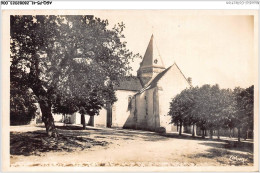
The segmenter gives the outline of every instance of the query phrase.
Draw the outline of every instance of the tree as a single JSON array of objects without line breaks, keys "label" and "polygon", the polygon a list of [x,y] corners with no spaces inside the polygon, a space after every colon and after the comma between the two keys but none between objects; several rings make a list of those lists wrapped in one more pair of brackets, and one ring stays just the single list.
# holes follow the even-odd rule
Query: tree
[{"label": "tree", "polygon": [[106,102],[110,102],[112,105],[117,99],[115,95],[115,92],[112,85],[107,85],[109,86],[105,87],[101,90],[94,90],[90,93],[89,97],[82,95],[78,95],[74,94],[74,97],[68,100],[57,98],[53,104],[53,113],[61,113],[64,115],[68,114],[72,114],[78,111],[81,115],[81,124],[83,125],[83,129],[87,128],[86,127],[85,115],[89,115],[90,119],[88,125],[93,126],[94,126],[94,116],[99,114],[99,110],[103,107],[105,107]]},{"label": "tree", "polygon": [[97,97],[100,97],[96,94],[99,92],[95,92],[95,91],[90,94],[90,97],[86,98],[81,98],[78,103],[78,106],[80,111],[79,112],[81,115],[81,120],[83,127],[84,130],[86,126],[85,118],[85,114],[88,114],[90,117],[90,124],[88,125],[94,126],[94,115],[96,115],[100,112],[99,111],[104,104],[104,102],[100,101],[102,100]]},{"label": "tree", "polygon": [[195,104],[195,108],[194,112],[198,118],[198,124],[197,122],[198,128],[199,126],[202,131],[202,138],[204,138],[206,134],[206,130],[209,129],[210,129],[210,136],[212,139],[212,135],[213,125],[215,120],[214,113],[214,108],[216,105],[212,96],[213,93],[217,93],[219,89],[217,85],[212,87],[209,85],[204,85],[198,89],[198,91]]},{"label": "tree", "polygon": [[254,86],[251,86],[251,87],[244,89],[238,87],[234,89],[234,96],[236,105],[236,111],[234,116],[232,120],[234,122],[234,126],[238,128],[238,141],[240,141],[241,135],[241,129],[242,129],[244,134],[244,138],[246,139],[247,131],[250,130],[248,129],[253,130],[253,119],[254,114],[253,110],[254,104]]},{"label": "tree", "polygon": [[132,59],[137,56],[126,48],[126,43],[121,40],[125,37],[122,33],[126,25],[120,23],[111,30],[107,29],[108,24],[108,20],[102,20],[93,16],[11,16],[10,22],[11,30],[11,66],[10,68],[12,77],[17,83],[16,87],[25,85],[32,90],[38,101],[42,114],[42,119],[45,125],[48,136],[56,137],[58,133],[55,127],[52,114],[53,104],[57,98],[64,100],[74,100],[78,96],[85,97],[89,97],[94,90],[99,90],[107,86],[108,83],[115,83],[123,76],[130,73],[131,68],[129,64]]},{"label": "tree", "polygon": [[53,102],[52,105],[52,113],[58,113],[63,115],[63,119],[64,123],[66,123],[65,120],[66,115],[70,115],[78,111],[79,109],[75,104],[75,102],[71,99],[65,99],[58,96]]},{"label": "tree", "polygon": [[184,110],[182,108],[182,104],[181,100],[182,98],[180,93],[179,95],[178,95],[174,98],[173,99],[171,103],[170,104],[170,109],[168,113],[171,117],[171,123],[173,123],[177,125],[178,127],[180,124],[179,135],[181,135],[183,118],[183,114]]},{"label": "tree", "polygon": [[36,102],[33,95],[32,94],[28,89],[24,88],[12,88],[10,91],[10,124],[13,125],[22,124],[26,124],[30,123],[31,119],[35,118],[36,114],[37,107],[36,106],[34,103]]},{"label": "tree", "polygon": [[174,98],[170,104],[170,109],[168,113],[171,117],[171,123],[173,123],[179,125],[180,129],[179,130],[179,135],[181,135],[182,131],[182,126],[190,123],[188,116],[189,116],[194,103],[194,101],[191,97],[191,90],[185,89],[187,90],[184,90]]},{"label": "tree", "polygon": [[223,117],[234,112],[232,102],[233,104],[232,98],[232,94],[231,90],[227,89],[220,89],[218,85],[212,85],[214,86],[207,85],[203,85],[203,86],[197,89],[196,96],[194,100],[195,101],[194,106],[192,109],[193,115],[195,118],[197,126],[202,130],[202,138],[206,137],[205,136],[206,129],[210,129],[210,137],[212,140],[213,136],[213,131],[217,129],[218,135],[218,139],[219,137],[219,131],[225,121]]},{"label": "tree", "polygon": [[[218,85],[211,86],[209,85],[204,85],[201,87],[193,87],[189,89],[184,90],[172,100],[169,113],[172,117],[172,123],[176,124],[180,122],[185,125],[193,125],[192,135],[194,136],[194,125],[198,126],[202,131],[202,138],[205,138],[206,129],[210,129],[210,138],[213,138],[213,130],[218,130],[218,139],[219,137],[219,129],[223,126],[222,124],[228,120],[229,115],[233,117],[234,111],[234,103],[231,90],[220,89]],[[228,114],[227,118],[222,118],[226,116]]]},{"label": "tree", "polygon": [[224,92],[222,92],[217,84],[210,87],[209,90],[208,96],[206,100],[204,100],[208,108],[207,111],[208,109],[207,115],[208,113],[208,117],[204,117],[206,120],[207,118],[207,127],[210,131],[210,138],[213,139],[213,131],[215,130],[219,130],[220,125],[221,121],[220,122],[221,116],[221,112],[225,107],[226,106],[223,102],[222,98],[225,97],[224,94]]},{"label": "tree", "polygon": [[221,128],[228,129],[226,128],[232,129],[233,127],[232,118],[230,118],[234,116],[235,108],[233,94],[231,89],[222,89],[220,94],[221,94],[219,98],[219,115],[218,120],[216,126],[218,134],[217,135],[219,140],[220,138],[220,130]]},{"label": "tree", "polygon": [[187,93],[186,96],[187,103],[186,101],[187,107],[185,118],[185,125],[192,125],[192,137],[195,137],[195,127],[199,120],[198,113],[197,115],[196,103],[195,105],[197,98],[198,100],[198,87],[192,87],[188,90],[186,90]]},{"label": "tree", "polygon": [[[205,136],[206,129],[210,129],[210,138],[213,139],[213,131],[217,129],[218,135],[218,140],[220,137],[220,132],[219,132],[221,128],[238,129],[238,141],[240,141],[241,135],[241,129],[244,134],[247,134],[249,130],[253,130],[253,117],[254,95],[254,90],[253,86],[248,88],[244,89],[238,87],[233,90],[229,89],[220,89],[218,85],[204,85],[201,87],[193,87],[189,89],[184,90],[174,98],[170,104],[170,109],[168,114],[172,117],[172,123],[183,125],[192,125],[196,124],[202,131],[202,138],[206,137]],[[193,137],[194,135],[194,128],[193,130]],[[246,135],[243,136],[246,138]],[[181,135],[181,128],[180,133]]]},{"label": "tree", "polygon": [[244,139],[248,138],[248,132],[249,130],[253,131],[254,129],[254,87],[253,85],[248,88],[246,88],[243,94],[243,106],[246,112],[245,117],[243,133],[244,131]]}]

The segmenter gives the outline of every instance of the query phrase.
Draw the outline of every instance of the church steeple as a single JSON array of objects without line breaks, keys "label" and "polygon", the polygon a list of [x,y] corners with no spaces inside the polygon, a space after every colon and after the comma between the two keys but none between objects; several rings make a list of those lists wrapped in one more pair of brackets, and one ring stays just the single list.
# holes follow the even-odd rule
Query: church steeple
[{"label": "church steeple", "polygon": [[161,72],[165,69],[165,67],[162,60],[156,44],[154,38],[154,36],[152,35],[149,43],[147,48],[143,59],[141,63],[140,62],[140,67],[137,72],[137,75],[140,79],[143,86],[155,75],[156,75]]}]

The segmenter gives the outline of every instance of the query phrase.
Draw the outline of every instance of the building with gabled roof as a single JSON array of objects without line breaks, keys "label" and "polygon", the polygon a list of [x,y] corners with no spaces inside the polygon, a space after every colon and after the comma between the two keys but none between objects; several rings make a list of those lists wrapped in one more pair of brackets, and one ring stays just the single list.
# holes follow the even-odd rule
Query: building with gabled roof
[{"label": "building with gabled roof", "polygon": [[[191,87],[191,85],[183,74],[179,68],[175,62],[174,64],[161,72],[153,76],[150,81],[146,83],[144,87],[138,92],[134,95],[131,101],[131,105],[130,114],[123,128],[129,128],[146,130],[153,131],[164,131],[168,132],[173,131],[177,131],[177,127],[169,122],[171,122],[171,118],[168,113],[172,99],[183,90]],[[153,68],[152,66],[149,67]]]},{"label": "building with gabled roof", "polygon": [[123,79],[119,81],[119,84],[114,86],[114,89],[117,90],[122,90],[135,91],[139,91],[143,88],[141,84],[141,82],[138,77],[134,76],[128,76]]},{"label": "building with gabled roof", "polygon": [[[190,84],[179,68],[176,63],[167,68],[166,69],[164,64],[153,35],[152,35],[144,55],[144,57],[137,72],[137,76],[126,77],[119,82],[119,84],[114,86],[116,96],[118,100],[111,106],[109,105],[101,110],[99,115],[95,117],[95,126],[111,127],[119,127],[135,129],[140,129],[154,131],[159,131],[163,129],[167,131],[177,131],[176,126],[169,124],[171,119],[167,114],[169,110],[171,100],[183,90],[190,87]],[[72,123],[80,124],[80,116],[75,114],[72,118],[73,122]],[[86,117],[86,122],[88,122],[89,117]]]}]

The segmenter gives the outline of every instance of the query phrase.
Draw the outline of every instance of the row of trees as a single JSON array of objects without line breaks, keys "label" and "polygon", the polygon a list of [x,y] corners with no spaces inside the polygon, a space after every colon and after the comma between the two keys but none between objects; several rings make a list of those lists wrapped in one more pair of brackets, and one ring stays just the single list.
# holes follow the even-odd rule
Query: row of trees
[{"label": "row of trees", "polygon": [[38,15],[34,16],[28,15],[18,15],[14,16],[10,16],[11,47],[11,62],[10,73],[11,87],[15,90],[22,88],[35,96],[37,104],[39,103],[42,114],[42,119],[45,125],[48,136],[57,137],[58,133],[55,127],[52,112],[65,114],[69,114],[79,110],[83,117],[86,114],[93,116],[98,113],[101,107],[107,102],[112,103],[116,100],[112,85],[117,84],[120,78],[130,74],[131,68],[129,65],[132,60],[140,55],[134,54],[126,48],[126,42],[122,41],[124,38],[123,31],[125,27],[124,23],[119,23],[113,29],[108,29],[108,21],[92,16],[83,15],[77,16],[69,15],[71,16]]},{"label": "row of trees", "polygon": [[218,139],[219,137],[219,129],[228,129],[238,128],[238,141],[240,141],[241,133],[245,134],[249,130],[253,130],[253,126],[254,114],[253,110],[254,100],[254,86],[244,89],[238,87],[233,90],[229,89],[220,89],[218,85],[211,86],[209,85],[204,85],[201,87],[193,87],[189,89],[184,90],[174,98],[170,104],[170,109],[168,113],[172,118],[172,122],[180,127],[179,134],[181,135],[182,130],[182,126],[186,126],[193,125],[193,137],[194,135],[194,124],[202,130],[202,137],[205,138],[205,131],[208,130],[210,131],[210,138],[214,137],[213,136],[213,132],[215,129],[218,133]]}]

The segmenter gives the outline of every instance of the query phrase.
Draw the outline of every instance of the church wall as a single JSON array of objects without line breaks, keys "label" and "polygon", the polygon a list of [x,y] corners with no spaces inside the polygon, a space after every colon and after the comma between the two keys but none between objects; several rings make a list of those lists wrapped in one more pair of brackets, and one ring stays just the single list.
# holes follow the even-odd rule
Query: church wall
[{"label": "church wall", "polygon": [[138,94],[132,99],[131,104],[131,109],[130,114],[124,126],[124,128],[128,128],[145,130],[156,131],[158,127],[160,127],[159,115],[158,100],[157,88],[154,88],[147,90],[140,94]]},{"label": "church wall", "polygon": [[123,127],[128,118],[130,114],[130,110],[131,106],[128,104],[131,104],[131,99],[136,92],[132,91],[121,90],[117,90],[116,92],[116,96],[118,100],[119,101],[115,102],[112,108],[112,126],[115,127]]},{"label": "church wall", "polygon": [[[97,127],[105,127],[106,123],[106,116],[102,116],[98,115],[99,116],[95,116],[94,119],[94,126]],[[80,113],[76,112],[69,116],[69,123],[73,124],[77,124],[77,125],[81,124],[81,117]],[[89,115],[85,115],[85,119],[86,125],[88,124],[90,117]],[[103,107],[100,112],[102,115],[106,115],[106,111]]]},{"label": "church wall", "polygon": [[[130,114],[130,112],[128,109],[128,104],[130,100],[130,99],[135,93],[134,91],[118,90],[115,93],[118,100],[113,104],[112,109],[112,127],[123,127],[126,121]],[[107,119],[107,110],[104,108],[102,108],[99,113],[99,115],[95,116],[94,122],[94,126],[97,127],[106,127]],[[87,120],[86,123],[88,122]]]},{"label": "church wall", "polygon": [[[68,121],[69,119],[68,123],[73,124],[77,124],[77,125],[81,124],[81,116],[79,112],[75,112],[77,113],[73,113],[72,115],[68,115]],[[99,115],[94,117],[94,126],[99,127],[105,127],[106,123],[106,116],[99,116]],[[89,115],[85,115],[85,119],[86,125],[88,124],[90,117]],[[106,111],[103,107],[100,112],[102,115],[106,115]]]},{"label": "church wall", "polygon": [[[97,127],[106,127],[107,112],[108,111],[104,108],[102,108],[99,113],[99,115],[95,116],[94,119],[94,126]],[[87,123],[89,122],[87,121],[86,121]]]},{"label": "church wall", "polygon": [[137,129],[141,129],[145,130],[147,129],[146,114],[147,111],[146,106],[147,105],[146,101],[147,97],[145,91],[144,93],[138,94],[136,97],[137,101],[136,99],[137,116],[136,124],[137,128]]},{"label": "church wall", "polygon": [[[70,117],[69,122],[72,124],[77,124],[77,125],[81,124],[81,116],[79,112],[75,112],[77,113],[73,113]],[[85,119],[86,123],[88,122],[89,118],[89,116],[87,115],[85,115]]]},{"label": "church wall", "polygon": [[154,120],[155,122],[156,130],[158,130],[157,128],[161,127],[160,126],[160,114],[159,109],[160,111],[159,104],[159,94],[158,87],[156,87],[153,92],[153,98],[154,102],[153,103],[154,106],[153,113],[155,120]]},{"label": "church wall", "polygon": [[167,94],[165,90],[160,90],[158,91],[159,97],[159,106],[160,122],[160,126],[165,128],[166,130],[166,132],[175,131],[176,131],[173,126],[172,124],[168,124],[171,122],[171,117],[167,115],[169,111],[169,108],[171,99],[172,91],[174,92],[174,90],[172,90]]},{"label": "church wall", "polygon": [[146,120],[147,124],[146,125],[148,130],[155,130],[155,126],[153,112],[153,89],[149,89],[151,90],[147,90],[145,91],[146,99]]},{"label": "church wall", "polygon": [[[128,106],[131,99],[130,99],[135,93],[134,91],[118,90],[115,93],[118,100],[116,101],[112,107],[112,127],[123,127],[126,121],[130,114],[130,110],[128,110]],[[106,108],[102,108],[99,113],[99,115],[95,115],[94,120],[94,126],[97,127],[106,127],[107,119],[107,112]],[[81,124],[81,115],[77,112],[73,114],[71,114],[69,119],[69,123],[74,124]],[[85,116],[86,124],[88,124],[89,120],[90,117],[87,115]],[[60,121],[61,117],[62,116],[56,115],[58,116],[54,116],[57,121]]]},{"label": "church wall", "polygon": [[137,101],[136,96],[133,96],[131,100],[131,101],[130,105],[131,104],[129,108],[130,112],[130,114],[127,118],[123,126],[123,128],[128,129],[136,129],[137,127],[136,120],[137,122],[137,114],[136,103]]},{"label": "church wall", "polygon": [[176,131],[176,126],[175,128],[173,124],[169,124],[171,120],[171,117],[167,115],[169,111],[170,106],[170,102],[171,102],[173,98],[183,90],[190,87],[190,86],[187,81],[183,76],[175,64],[174,64],[164,76],[159,80],[158,85],[159,93],[158,91],[159,97],[159,105],[160,111],[159,109],[160,118],[160,122],[161,126],[165,127],[167,132],[172,131]]},{"label": "church wall", "polygon": [[145,91],[147,98],[147,106],[148,114],[146,118],[147,120],[147,126],[148,130],[155,131],[156,131],[159,126],[160,128],[159,116],[158,101],[157,88],[153,88]]},{"label": "church wall", "polygon": [[[157,131],[159,127],[164,127],[166,130],[166,132],[177,132],[177,128],[174,124],[169,124],[171,120],[171,117],[167,115],[170,107],[170,103],[174,97],[186,88],[189,88],[190,86],[185,78],[180,71],[176,65],[173,65],[167,72],[158,82],[156,87],[146,90],[142,93],[136,95],[136,100],[131,102],[135,102],[136,107],[132,107],[131,113],[127,120],[126,126],[129,128],[133,128],[136,121],[136,128],[139,129],[146,130]],[[134,109],[136,112],[136,117],[135,119]]]}]

